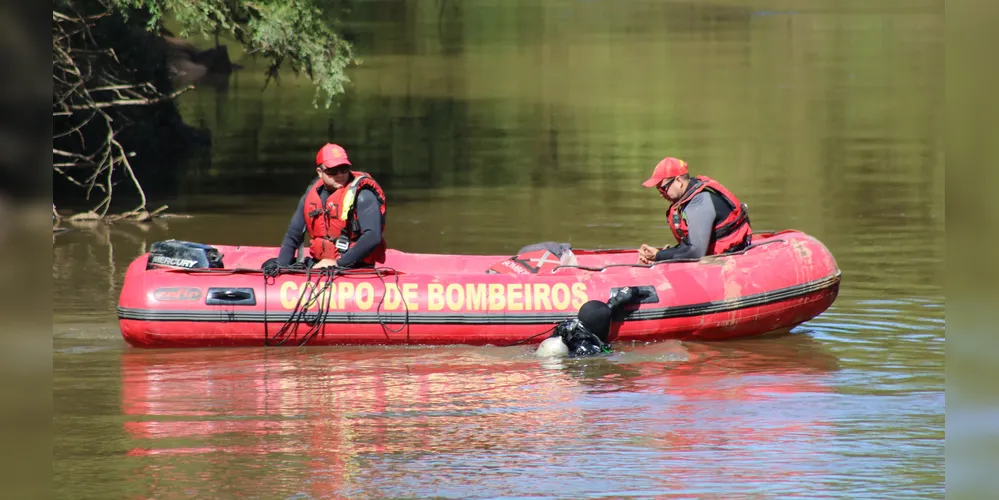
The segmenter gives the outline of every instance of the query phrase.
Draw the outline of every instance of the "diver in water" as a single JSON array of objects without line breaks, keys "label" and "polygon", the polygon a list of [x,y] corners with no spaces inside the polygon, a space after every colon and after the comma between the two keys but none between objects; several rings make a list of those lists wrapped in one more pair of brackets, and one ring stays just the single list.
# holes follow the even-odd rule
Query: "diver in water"
[{"label": "diver in water", "polygon": [[611,352],[608,339],[613,315],[621,307],[639,298],[634,287],[625,287],[620,289],[606,302],[591,300],[582,305],[576,317],[565,320],[557,325],[552,335],[540,344],[535,353],[537,357],[579,357]]}]

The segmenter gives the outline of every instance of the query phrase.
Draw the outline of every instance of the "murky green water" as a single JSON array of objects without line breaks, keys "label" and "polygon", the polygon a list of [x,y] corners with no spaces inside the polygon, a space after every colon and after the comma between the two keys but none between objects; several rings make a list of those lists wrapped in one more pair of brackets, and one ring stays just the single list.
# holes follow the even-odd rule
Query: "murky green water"
[{"label": "murky green water", "polygon": [[[195,217],[70,231],[53,237],[55,483],[60,498],[95,498],[676,497],[937,498],[943,495],[944,397],[942,6],[939,2],[626,2],[560,1],[537,2],[376,2],[357,4],[348,22],[366,64],[352,72],[354,87],[335,110],[313,109],[311,85],[289,77],[261,93],[262,77],[254,67],[235,74],[226,90],[203,88],[182,98],[186,120],[213,129],[212,155],[182,168],[154,201]],[[525,244],[554,239],[582,247],[631,247],[669,242],[662,199],[639,186],[659,158],[674,154],[730,187],[749,204],[756,229],[798,228],[816,236],[833,251],[844,274],[840,297],[828,312],[785,336],[736,342],[623,345],[611,358],[547,363],[532,359],[527,348],[375,348],[140,351],[123,345],[113,312],[125,267],[154,241],[171,238],[223,244],[277,245],[313,169],[315,150],[328,139],[346,146],[355,165],[376,175],[391,201],[386,240],[395,248],[420,252],[513,252]]]}]

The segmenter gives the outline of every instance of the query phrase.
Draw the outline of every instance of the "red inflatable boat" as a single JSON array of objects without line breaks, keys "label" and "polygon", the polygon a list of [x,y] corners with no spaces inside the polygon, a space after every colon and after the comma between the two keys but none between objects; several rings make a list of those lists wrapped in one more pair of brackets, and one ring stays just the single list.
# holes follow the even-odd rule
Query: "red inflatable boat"
[{"label": "red inflatable boat", "polygon": [[338,271],[292,271],[266,278],[259,266],[278,252],[276,247],[212,246],[173,241],[135,259],[126,273],[117,311],[124,340],[136,347],[182,347],[369,344],[440,344],[501,345],[542,342],[555,324],[572,315],[588,300],[605,300],[621,287],[637,287],[642,301],[625,307],[625,314],[612,326],[610,341],[651,341],[667,339],[716,340],[746,337],[791,328],[820,314],[832,304],[838,293],[840,272],[832,255],[821,242],[797,230],[754,235],[753,244],[742,252],[690,261],[639,265],[636,250],[566,250],[559,255],[543,250],[517,256],[418,254],[389,250],[384,264],[373,269]]}]

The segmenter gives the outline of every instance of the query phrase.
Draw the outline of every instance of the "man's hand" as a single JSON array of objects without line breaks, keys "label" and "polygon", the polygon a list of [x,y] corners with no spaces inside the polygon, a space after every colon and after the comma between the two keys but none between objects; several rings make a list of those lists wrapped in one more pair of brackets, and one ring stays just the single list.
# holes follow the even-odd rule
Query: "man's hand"
[{"label": "man's hand", "polygon": [[655,261],[655,257],[657,253],[657,249],[646,244],[644,244],[638,249],[639,259],[639,263],[648,265]]},{"label": "man's hand", "polygon": [[315,268],[337,267],[335,259],[324,258],[311,267]]}]

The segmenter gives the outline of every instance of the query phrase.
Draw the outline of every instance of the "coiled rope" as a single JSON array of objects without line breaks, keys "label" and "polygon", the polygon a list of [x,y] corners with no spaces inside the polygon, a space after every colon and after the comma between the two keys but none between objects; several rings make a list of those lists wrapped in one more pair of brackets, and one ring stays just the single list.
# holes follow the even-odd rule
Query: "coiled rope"
[{"label": "coiled rope", "polygon": [[[407,330],[406,344],[410,343],[408,329],[410,314],[408,302],[404,300],[405,314],[402,324],[398,329],[391,329],[382,313],[382,308],[388,294],[388,289],[384,274],[394,274],[396,290],[399,290],[399,272],[389,267],[346,269],[335,267],[327,267],[318,269],[305,269],[283,268],[274,273],[264,273],[264,300],[265,346],[281,346],[297,335],[299,325],[307,325],[308,329],[303,333],[297,342],[297,346],[305,346],[323,330],[329,316],[333,297],[332,288],[335,281],[340,277],[348,275],[352,276],[374,274],[382,284],[383,293],[376,308],[376,315],[387,340],[390,333],[398,333],[405,329]],[[305,278],[299,297],[289,317],[272,337],[269,332],[267,289],[276,283],[276,277],[281,274],[304,274]]]}]

